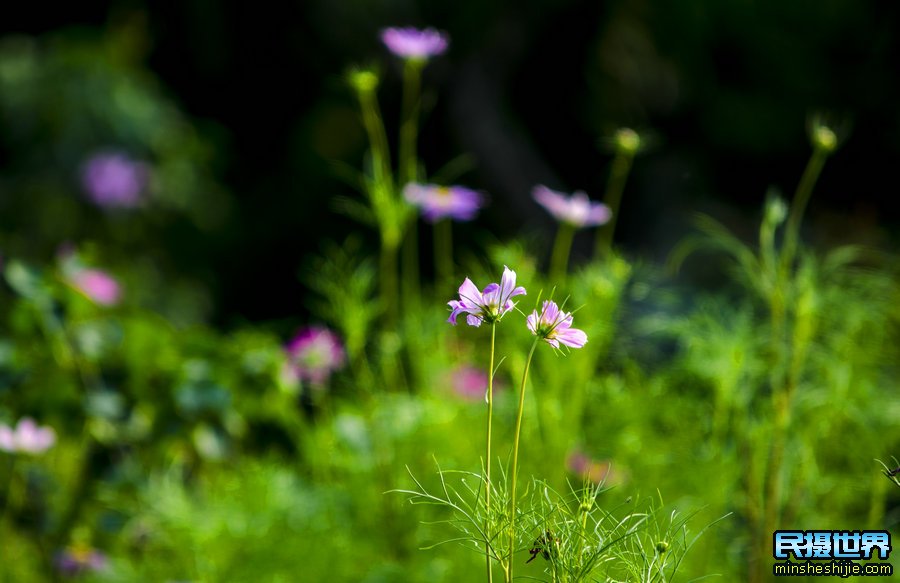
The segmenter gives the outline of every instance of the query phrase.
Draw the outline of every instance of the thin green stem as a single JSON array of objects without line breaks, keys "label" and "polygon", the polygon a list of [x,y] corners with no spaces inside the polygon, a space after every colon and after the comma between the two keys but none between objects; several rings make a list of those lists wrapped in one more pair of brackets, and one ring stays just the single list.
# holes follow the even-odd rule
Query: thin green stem
[{"label": "thin green stem", "polygon": [[453,272],[452,245],[452,226],[449,219],[441,219],[434,224],[434,246],[436,273],[436,284],[439,286],[452,280]]},{"label": "thin green stem", "polygon": [[496,322],[491,323],[491,339],[490,362],[487,393],[487,407],[486,446],[485,473],[485,534],[486,538],[485,547],[487,578],[488,582],[492,583],[492,569],[490,553],[490,545],[491,535],[490,530],[491,518],[490,514],[491,506],[491,476],[492,454],[491,448],[492,440],[493,391],[493,385],[495,350],[495,342]]},{"label": "thin green stem", "polygon": [[785,241],[782,256],[782,272],[785,273],[790,268],[794,261],[798,243],[800,225],[807,205],[815,185],[830,152],[820,147],[816,147],[812,154],[799,183],[791,205],[785,231]]},{"label": "thin green stem", "polygon": [[607,257],[611,251],[614,233],[618,218],[624,189],[634,158],[634,152],[620,151],[614,156],[603,202],[610,208],[611,214],[610,220],[598,230],[596,241],[595,258]]},{"label": "thin green stem", "polygon": [[[406,184],[418,181],[417,141],[421,79],[421,72],[425,62],[415,59],[410,59],[405,62],[403,81],[403,94],[401,110],[401,123],[399,140],[398,165],[398,188],[402,189]],[[403,244],[402,276],[406,300],[411,300],[417,293],[419,278],[418,233],[417,225],[413,217],[409,222]]]},{"label": "thin green stem", "polygon": [[515,528],[516,518],[516,493],[518,462],[519,445],[524,406],[524,401],[527,378],[532,358],[540,337],[536,337],[529,351],[524,370],[520,390],[514,437],[512,466],[511,471],[510,504],[510,527],[509,534],[510,542],[508,562],[508,569],[506,573],[506,582],[511,583],[513,576],[514,555],[516,544]]},{"label": "thin green stem", "polygon": [[399,308],[397,300],[398,291],[397,286],[398,275],[397,270],[397,258],[396,247],[389,245],[386,241],[382,240],[380,255],[380,272],[381,294],[382,306],[385,311],[386,316],[385,321],[395,323]]},{"label": "thin green stem", "polygon": [[575,227],[568,223],[562,222],[559,227],[551,256],[550,272],[551,281],[559,283],[564,279],[567,271],[569,256],[575,231]]}]

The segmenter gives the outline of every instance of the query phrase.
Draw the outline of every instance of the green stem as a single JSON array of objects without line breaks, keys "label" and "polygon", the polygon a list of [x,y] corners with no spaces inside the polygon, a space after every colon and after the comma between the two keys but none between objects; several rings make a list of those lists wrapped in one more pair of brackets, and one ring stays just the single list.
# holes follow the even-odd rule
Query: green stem
[{"label": "green stem", "polygon": [[488,583],[492,582],[492,573],[490,552],[491,540],[490,530],[491,518],[490,514],[491,506],[491,477],[492,453],[491,449],[492,437],[493,391],[496,322],[491,323],[491,342],[489,375],[487,393],[487,404],[486,449],[485,472],[485,533],[486,537],[485,546],[487,577]]},{"label": "green stem", "polygon": [[400,186],[417,180],[417,162],[416,149],[418,126],[421,73],[425,61],[414,59],[409,59],[405,61],[403,83],[402,118],[399,141],[399,180]]},{"label": "green stem", "polygon": [[397,284],[398,275],[397,272],[397,258],[396,247],[390,245],[382,241],[380,256],[380,270],[381,292],[382,305],[386,315],[385,322],[396,323],[396,320],[399,308],[397,298],[398,293]]},{"label": "green stem", "polygon": [[604,199],[604,203],[608,206],[611,212],[611,219],[598,230],[595,251],[595,258],[608,257],[611,251],[614,233],[618,218],[624,189],[633,161],[634,153],[620,151],[615,156],[612,163]]},{"label": "green stem", "polygon": [[801,178],[794,196],[786,224],[784,249],[782,256],[782,271],[786,272],[793,263],[798,243],[800,224],[815,185],[830,152],[820,147],[816,147],[813,152]]},{"label": "green stem", "polygon": [[373,165],[373,176],[376,183],[383,184],[393,184],[390,162],[390,151],[376,95],[374,90],[357,91],[363,118],[363,123],[369,139]]},{"label": "green stem", "polygon": [[434,245],[436,272],[436,284],[439,286],[452,280],[453,272],[452,245],[452,226],[449,219],[443,219],[438,221],[434,225]]},{"label": "green stem", "polygon": [[[401,190],[407,184],[418,180],[417,142],[421,77],[424,61],[410,59],[405,62],[403,82],[403,96],[401,110],[401,123],[399,141],[398,186]],[[405,300],[411,300],[417,294],[419,280],[418,229],[414,218],[412,218],[403,241],[403,279]]]},{"label": "green stem", "polygon": [[514,435],[513,456],[511,474],[510,501],[510,527],[509,534],[510,542],[508,562],[508,570],[505,575],[507,583],[512,582],[513,574],[514,556],[516,544],[515,530],[516,516],[516,493],[518,462],[519,445],[524,406],[524,401],[527,378],[532,358],[540,337],[536,337],[529,351],[524,370],[520,390],[516,422]]},{"label": "green stem", "polygon": [[575,227],[568,223],[560,223],[553,249],[551,259],[550,272],[551,281],[558,283],[564,279],[567,271],[568,261],[575,231]]}]

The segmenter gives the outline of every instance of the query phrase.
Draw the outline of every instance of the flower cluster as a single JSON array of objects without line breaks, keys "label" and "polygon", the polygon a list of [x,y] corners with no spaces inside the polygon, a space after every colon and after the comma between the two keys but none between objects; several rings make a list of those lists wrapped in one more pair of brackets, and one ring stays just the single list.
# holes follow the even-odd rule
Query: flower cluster
[{"label": "flower cluster", "polygon": [[554,301],[548,300],[543,302],[541,311],[534,310],[526,319],[527,327],[535,335],[543,339],[554,348],[559,348],[561,344],[574,348],[582,348],[587,342],[587,337],[585,332],[579,329],[572,328],[573,317],[571,313],[562,312]]},{"label": "flower cluster", "polygon": [[143,195],[149,181],[150,174],[147,164],[133,159],[125,153],[112,151],[98,153],[86,161],[81,170],[81,180],[83,188],[92,202],[101,207],[108,208],[134,208],[142,202]]},{"label": "flower cluster", "polygon": [[433,223],[445,218],[461,221],[467,221],[472,220],[484,203],[484,197],[476,191],[460,186],[453,186],[449,187],[411,183],[405,186],[403,193],[407,202],[419,208],[424,219]]},{"label": "flower cluster", "polygon": [[470,279],[466,278],[458,291],[460,300],[451,300],[448,304],[452,310],[448,319],[449,323],[456,325],[458,316],[463,313],[467,313],[466,320],[469,325],[479,327],[483,322],[492,323],[500,320],[504,314],[512,310],[515,305],[511,298],[520,295],[526,295],[525,287],[516,287],[516,273],[505,267],[500,283],[491,283],[480,292]]},{"label": "flower cluster", "polygon": [[401,58],[425,60],[430,57],[439,55],[445,52],[449,43],[447,35],[432,28],[422,30],[411,27],[401,28],[392,28],[383,29],[381,36],[382,41],[393,54]]},{"label": "flower cluster", "polygon": [[609,221],[612,216],[609,207],[602,203],[592,202],[583,191],[577,191],[570,196],[550,189],[542,185],[537,185],[532,192],[533,198],[551,214],[558,221],[579,228],[602,225]]},{"label": "flower cluster", "polygon": [[341,342],[335,333],[328,329],[320,326],[310,326],[299,331],[285,348],[288,357],[290,370],[299,381],[307,381],[316,386],[325,385],[332,373],[340,369],[344,364],[346,355]]},{"label": "flower cluster", "polygon": [[20,420],[14,429],[4,424],[0,424],[0,450],[10,453],[17,453],[38,454],[42,453],[54,445],[56,441],[56,434],[52,428],[39,426],[33,419],[26,417]]},{"label": "flower cluster", "polygon": [[106,555],[95,549],[85,545],[73,545],[65,549],[57,554],[55,562],[57,570],[63,575],[67,577],[72,577],[86,573],[102,571],[107,568],[107,559]]}]

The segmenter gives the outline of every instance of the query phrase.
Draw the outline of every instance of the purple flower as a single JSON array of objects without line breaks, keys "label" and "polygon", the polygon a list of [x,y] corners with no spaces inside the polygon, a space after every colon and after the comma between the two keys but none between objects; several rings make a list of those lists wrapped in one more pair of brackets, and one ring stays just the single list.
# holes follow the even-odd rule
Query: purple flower
[{"label": "purple flower", "polygon": [[53,446],[56,440],[56,434],[52,428],[38,426],[33,419],[26,417],[20,420],[14,429],[0,423],[0,450],[12,453],[40,454]]},{"label": "purple flower", "polygon": [[90,198],[96,205],[106,208],[133,208],[140,204],[149,179],[149,169],[147,164],[133,159],[123,152],[99,152],[85,162],[81,170],[81,178],[82,186]]},{"label": "purple flower", "polygon": [[610,220],[611,214],[609,207],[602,203],[591,202],[585,193],[581,191],[577,191],[570,196],[552,190],[542,185],[537,185],[532,192],[533,198],[551,214],[556,220],[573,226],[577,228],[595,226],[604,224]]},{"label": "purple flower", "polygon": [[448,304],[452,310],[447,322],[456,325],[457,316],[462,313],[467,313],[467,323],[471,326],[479,327],[482,322],[492,323],[500,320],[503,315],[514,307],[515,303],[511,301],[512,297],[527,294],[523,286],[516,287],[516,274],[505,265],[500,284],[491,283],[481,293],[469,278],[465,279],[458,291],[461,300],[451,300]]},{"label": "purple flower", "polygon": [[[457,368],[451,373],[451,384],[455,393],[463,399],[469,401],[479,401],[484,399],[489,383],[489,376],[487,371],[471,366],[464,365]],[[494,390],[498,389],[498,383],[495,379],[494,386]]]},{"label": "purple flower", "polygon": [[73,577],[83,573],[101,571],[107,567],[107,557],[99,551],[90,547],[83,545],[73,545],[58,553],[55,561],[57,569],[62,575],[69,577]]},{"label": "purple flower", "polygon": [[293,372],[300,381],[306,380],[316,386],[322,386],[327,382],[331,374],[342,367],[345,361],[345,353],[340,340],[335,333],[328,329],[320,326],[312,326],[300,330],[297,334],[286,346],[286,350]]},{"label": "purple flower", "polygon": [[567,469],[572,473],[579,476],[583,479],[598,484],[617,485],[622,484],[625,480],[625,474],[614,470],[610,460],[595,460],[590,457],[580,449],[575,449],[568,456],[566,462]]},{"label": "purple flower", "polygon": [[532,333],[542,338],[555,349],[561,344],[574,348],[582,348],[587,342],[587,337],[584,331],[571,327],[573,318],[571,313],[562,312],[554,301],[545,300],[540,315],[536,309],[526,319],[527,326]]},{"label": "purple flower", "polygon": [[69,282],[77,289],[83,293],[95,303],[106,306],[111,306],[116,304],[120,301],[122,293],[121,287],[117,281],[107,273],[101,270],[95,269],[84,268],[75,270],[69,277]]},{"label": "purple flower", "polygon": [[425,60],[430,57],[439,55],[445,52],[448,46],[448,36],[432,28],[421,30],[411,27],[404,28],[389,28],[382,30],[381,39],[390,51],[395,55],[403,58]]},{"label": "purple flower", "polygon": [[459,221],[467,221],[472,220],[484,203],[483,196],[474,190],[459,186],[448,187],[410,183],[405,186],[403,193],[406,200],[411,204],[420,208],[423,218],[432,223],[445,218],[449,218]]}]

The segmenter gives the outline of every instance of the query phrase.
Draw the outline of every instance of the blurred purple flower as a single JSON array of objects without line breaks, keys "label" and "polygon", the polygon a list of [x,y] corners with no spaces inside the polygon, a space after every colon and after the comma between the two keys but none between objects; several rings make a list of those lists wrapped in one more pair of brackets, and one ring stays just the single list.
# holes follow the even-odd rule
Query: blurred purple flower
[{"label": "blurred purple flower", "polygon": [[[489,376],[487,371],[472,366],[464,365],[456,368],[451,374],[451,385],[455,393],[460,397],[468,401],[479,401],[484,399],[488,386]],[[499,388],[499,384],[495,379],[494,386],[495,391]]]},{"label": "blurred purple flower", "polygon": [[14,430],[5,424],[0,424],[0,450],[12,453],[40,454],[53,446],[56,441],[56,434],[52,428],[38,426],[33,419],[26,417],[20,420]]},{"label": "blurred purple flower", "polygon": [[317,386],[325,385],[331,374],[342,367],[345,361],[345,352],[341,342],[337,335],[329,329],[319,326],[310,326],[299,331],[297,335],[287,344],[286,349],[290,365],[297,378],[301,381],[305,380]]},{"label": "blurred purple flower", "polygon": [[460,186],[445,187],[441,186],[410,183],[405,186],[403,193],[406,200],[419,208],[424,219],[432,223],[445,218],[449,218],[459,221],[467,221],[472,220],[484,203],[484,197],[476,191]]},{"label": "blurred purple flower", "polygon": [[102,270],[85,268],[74,271],[69,276],[69,282],[76,288],[97,304],[108,306],[116,305],[120,300],[122,293],[121,287],[117,280]]},{"label": "blurred purple flower", "polygon": [[456,325],[458,314],[467,313],[467,323],[471,326],[479,327],[482,322],[492,323],[500,320],[503,315],[514,307],[515,303],[511,301],[512,297],[526,294],[525,287],[516,287],[516,274],[505,265],[500,284],[490,283],[481,293],[470,279],[466,278],[458,290],[460,300],[451,300],[448,304],[452,310],[447,322]]},{"label": "blurred purple flower", "polygon": [[588,480],[596,484],[618,485],[625,481],[625,474],[614,470],[610,460],[595,460],[590,457],[580,449],[574,449],[568,456],[566,462],[567,469],[573,474],[577,475],[583,479]]},{"label": "blurred purple flower", "polygon": [[582,348],[587,342],[587,336],[583,330],[571,328],[573,317],[571,313],[562,312],[554,301],[546,300],[543,304],[541,312],[534,310],[526,319],[527,326],[532,333],[542,338],[554,348],[559,348],[560,343],[573,348]]},{"label": "blurred purple flower", "polygon": [[133,208],[140,204],[149,179],[149,168],[146,163],[134,160],[125,153],[112,151],[96,153],[83,164],[81,171],[82,186],[93,203],[101,207],[108,208]]},{"label": "blurred purple flower", "polygon": [[390,51],[395,55],[403,58],[425,60],[430,57],[439,55],[445,52],[448,46],[448,39],[447,35],[432,28],[422,30],[411,27],[404,28],[387,28],[381,31],[381,39]]},{"label": "blurred purple flower", "polygon": [[532,192],[533,198],[551,214],[557,221],[572,225],[577,228],[601,225],[609,221],[611,217],[611,211],[605,204],[591,201],[583,191],[577,191],[570,196],[552,190],[542,185],[537,185]]},{"label": "blurred purple flower", "polygon": [[83,545],[73,545],[58,553],[55,561],[57,569],[61,574],[67,577],[73,577],[83,573],[101,571],[105,569],[108,563],[106,555],[96,549]]}]

